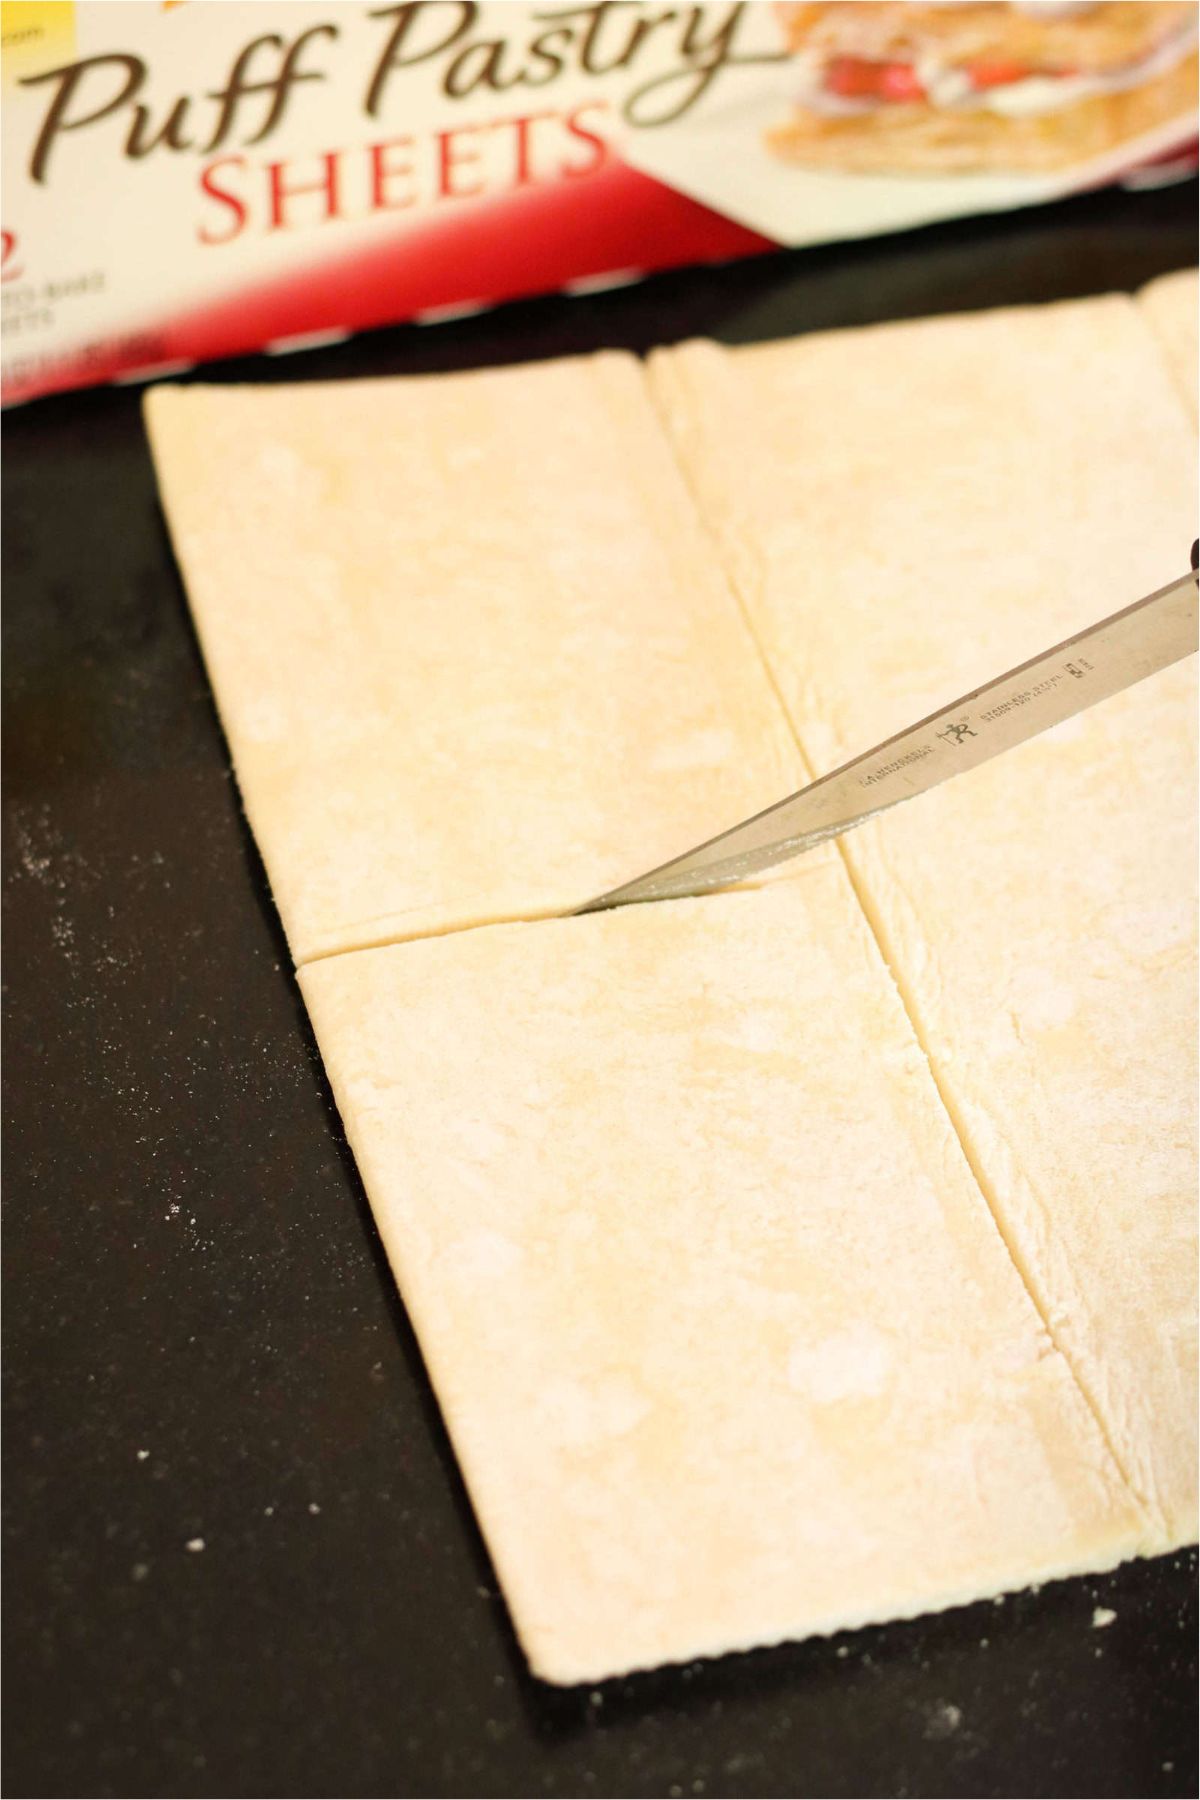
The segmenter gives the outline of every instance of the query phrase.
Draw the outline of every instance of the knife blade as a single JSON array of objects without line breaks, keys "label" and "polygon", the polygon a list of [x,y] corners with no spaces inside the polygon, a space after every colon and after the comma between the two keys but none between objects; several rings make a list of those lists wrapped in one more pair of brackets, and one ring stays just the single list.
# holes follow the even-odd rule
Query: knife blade
[{"label": "knife blade", "polygon": [[1190,572],[965,695],[782,800],[685,853],[575,909],[576,916],[628,904],[698,895],[742,880],[782,860],[789,859],[1024,742],[1197,650],[1197,575]]}]

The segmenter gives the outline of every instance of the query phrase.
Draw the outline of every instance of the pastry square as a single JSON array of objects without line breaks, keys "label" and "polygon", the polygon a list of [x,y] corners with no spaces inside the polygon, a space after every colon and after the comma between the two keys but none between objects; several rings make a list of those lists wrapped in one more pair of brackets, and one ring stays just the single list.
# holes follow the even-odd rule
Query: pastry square
[{"label": "pastry square", "polygon": [[1145,1527],[1086,1399],[1034,1307],[976,1184],[844,872],[833,862],[767,888],[551,922],[501,926],[315,961],[299,977],[348,1135],[524,1648],[536,1673],[562,1684],[934,1609],[1077,1570],[1105,1567],[1140,1547]]},{"label": "pastry square", "polygon": [[463,375],[267,387],[163,386],[145,404],[166,512],[242,793],[295,960],[501,919],[560,913],[762,809],[805,780],[794,742],[699,523],[632,357],[615,354]]}]

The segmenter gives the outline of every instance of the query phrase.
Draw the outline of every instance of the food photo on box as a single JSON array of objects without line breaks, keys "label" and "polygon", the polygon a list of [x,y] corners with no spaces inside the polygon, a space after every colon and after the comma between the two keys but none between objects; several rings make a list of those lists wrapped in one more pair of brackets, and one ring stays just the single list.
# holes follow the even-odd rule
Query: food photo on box
[{"label": "food photo on box", "polygon": [[16,1795],[1192,1795],[1196,1790],[1196,1248],[1197,6],[1190,4],[725,4],[59,0],[3,6],[4,783],[6,983],[6,1791]]}]

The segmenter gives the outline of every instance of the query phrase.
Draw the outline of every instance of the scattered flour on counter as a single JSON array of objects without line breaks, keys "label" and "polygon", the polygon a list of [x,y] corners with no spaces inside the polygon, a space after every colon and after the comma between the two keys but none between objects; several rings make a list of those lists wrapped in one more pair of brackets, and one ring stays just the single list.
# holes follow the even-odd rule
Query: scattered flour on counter
[{"label": "scattered flour on counter", "polygon": [[205,1540],[201,1537],[195,1537],[188,1540],[185,1545],[186,1550],[193,1553],[198,1553],[204,1550],[205,1546]]},{"label": "scattered flour on counter", "polygon": [[1096,1606],[1093,1611],[1092,1620],[1092,1627],[1096,1629],[1106,1628],[1115,1621],[1117,1614],[1113,1609],[1101,1606]]},{"label": "scattered flour on counter", "polygon": [[50,921],[51,939],[72,966],[78,963],[75,924],[65,911],[72,892],[90,883],[91,872],[79,854],[66,848],[62,835],[53,821],[50,805],[44,804],[35,810],[21,807],[14,808],[13,823],[19,862],[24,875],[49,894],[52,913]]},{"label": "scattered flour on counter", "polygon": [[939,1741],[947,1739],[955,1734],[961,1724],[963,1716],[961,1709],[952,1703],[942,1701],[932,1708],[927,1718],[923,1735],[930,1740]]}]

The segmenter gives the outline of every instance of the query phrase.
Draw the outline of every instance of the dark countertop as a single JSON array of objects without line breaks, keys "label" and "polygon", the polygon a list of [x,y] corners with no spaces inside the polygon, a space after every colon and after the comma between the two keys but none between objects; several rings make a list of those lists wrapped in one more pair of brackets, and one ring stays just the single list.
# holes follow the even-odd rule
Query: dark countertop
[{"label": "dark countertop", "polygon": [[[7,415],[5,695],[7,1084],[5,1793],[16,1795],[1192,1795],[1197,1791],[1194,1552],[903,1624],[616,1681],[590,1692],[547,1688],[527,1675],[331,1101],[232,776],[159,514],[136,390],[109,388],[51,399]],[[1095,194],[1045,209],[662,277],[608,295],[529,302],[454,325],[381,331],[329,350],[210,368],[202,378],[256,381],[443,369],[709,333],[734,343],[833,325],[1126,288],[1197,258],[1195,184],[1152,192]],[[1097,1604],[1118,1616],[1094,1628]]]}]

